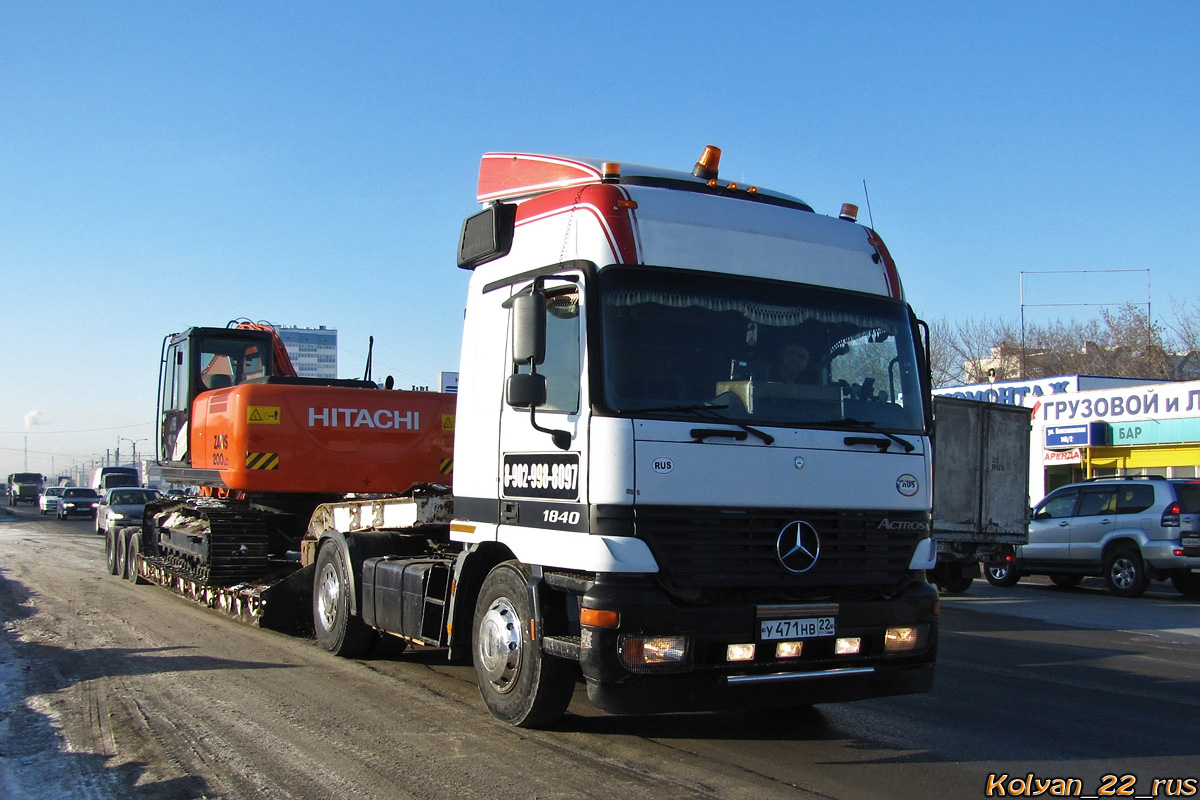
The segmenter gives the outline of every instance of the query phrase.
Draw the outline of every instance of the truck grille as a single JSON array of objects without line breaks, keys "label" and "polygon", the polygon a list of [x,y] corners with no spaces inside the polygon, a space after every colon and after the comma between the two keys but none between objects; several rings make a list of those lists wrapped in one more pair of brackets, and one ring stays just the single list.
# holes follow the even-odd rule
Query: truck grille
[{"label": "truck grille", "polygon": [[[838,586],[893,586],[905,577],[917,541],[927,535],[927,517],[913,512],[851,512],[775,509],[729,510],[688,507],[634,506],[635,534],[645,541],[672,585],[682,588],[706,589],[831,587]],[[786,570],[777,559],[777,541],[782,528],[793,520],[805,520],[818,532],[821,542],[820,556],[813,568],[801,575]],[[895,523],[920,523],[918,530],[888,530],[879,528],[885,518],[895,527]]]}]

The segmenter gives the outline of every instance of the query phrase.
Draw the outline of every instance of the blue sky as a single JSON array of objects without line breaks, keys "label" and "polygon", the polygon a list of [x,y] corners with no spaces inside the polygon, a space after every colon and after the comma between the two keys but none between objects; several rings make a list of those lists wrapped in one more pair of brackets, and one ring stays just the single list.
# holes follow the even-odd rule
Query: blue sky
[{"label": "blue sky", "polygon": [[[1145,274],[1041,275],[1048,270],[1150,269],[1154,316],[1200,295],[1193,233],[1200,229],[1199,4],[1193,2],[603,3],[56,2],[0,2],[0,475],[28,466],[47,474],[152,436],[160,340],[169,332],[241,318],[339,329],[341,376],[361,376],[369,336],[375,336],[375,376],[392,373],[400,386],[435,384],[438,370],[456,370],[467,275],[453,263],[460,221],[473,211],[478,158],[489,149],[574,154],[688,170],[706,143],[723,148],[722,175],[803,197],[821,213],[835,214],[843,201],[862,205],[865,179],[875,225],[896,257],[911,305],[926,319],[1019,318],[1021,272],[1031,273],[1025,302],[1146,302]],[[1071,310],[1030,309],[1033,320]]]}]

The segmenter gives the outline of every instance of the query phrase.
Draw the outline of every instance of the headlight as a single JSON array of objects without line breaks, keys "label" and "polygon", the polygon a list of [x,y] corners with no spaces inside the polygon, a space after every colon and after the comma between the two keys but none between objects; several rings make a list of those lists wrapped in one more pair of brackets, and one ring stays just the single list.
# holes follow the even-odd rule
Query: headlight
[{"label": "headlight", "polygon": [[125,519],[127,515],[117,512],[109,512],[109,518],[116,520]]}]

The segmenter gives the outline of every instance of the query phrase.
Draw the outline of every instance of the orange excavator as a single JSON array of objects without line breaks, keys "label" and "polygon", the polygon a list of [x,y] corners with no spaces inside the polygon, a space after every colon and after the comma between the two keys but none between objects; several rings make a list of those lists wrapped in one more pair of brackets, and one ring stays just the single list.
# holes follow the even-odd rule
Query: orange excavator
[{"label": "orange excavator", "polygon": [[157,455],[164,482],[194,488],[183,496],[170,496],[147,507],[142,529],[119,529],[108,543],[110,571],[136,580],[147,577],[192,595],[223,595],[232,587],[267,586],[299,569],[299,545],[314,507],[352,495],[398,495],[413,491],[438,492],[451,475],[455,395],[383,389],[369,380],[299,378],[278,335],[270,325],[240,320],[221,328],[197,327],[164,338],[159,380],[158,417],[160,424]]}]

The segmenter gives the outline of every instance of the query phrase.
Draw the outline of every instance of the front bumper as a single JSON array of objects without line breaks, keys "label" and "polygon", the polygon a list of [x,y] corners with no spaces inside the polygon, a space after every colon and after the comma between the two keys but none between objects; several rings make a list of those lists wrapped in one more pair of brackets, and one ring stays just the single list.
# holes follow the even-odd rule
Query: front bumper
[{"label": "front bumper", "polygon": [[[924,692],[932,688],[937,642],[937,591],[928,583],[916,580],[891,600],[841,601],[836,610],[837,636],[805,639],[799,658],[776,658],[773,643],[757,642],[759,606],[748,602],[697,606],[676,604],[649,579],[601,579],[584,596],[583,607],[616,611],[620,616],[619,628],[582,628],[580,660],[591,703],[610,713],[638,713],[804,705]],[[684,662],[630,670],[621,658],[622,635],[642,633],[655,636],[688,633],[690,651]],[[891,654],[884,650],[884,631],[894,626],[912,626],[922,631],[916,648]],[[728,662],[728,645],[758,643],[753,661]],[[837,656],[834,651],[835,638],[860,638],[861,653]]]},{"label": "front bumper", "polygon": [[91,505],[85,506],[73,506],[69,504],[63,504],[60,508],[58,513],[64,516],[87,516],[94,517],[96,513],[96,507]]}]

